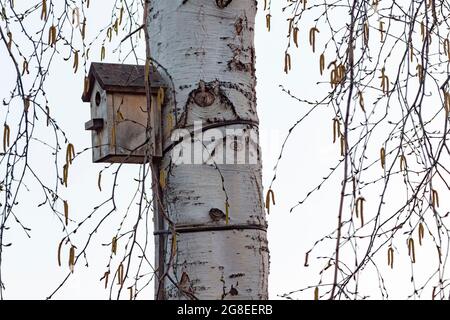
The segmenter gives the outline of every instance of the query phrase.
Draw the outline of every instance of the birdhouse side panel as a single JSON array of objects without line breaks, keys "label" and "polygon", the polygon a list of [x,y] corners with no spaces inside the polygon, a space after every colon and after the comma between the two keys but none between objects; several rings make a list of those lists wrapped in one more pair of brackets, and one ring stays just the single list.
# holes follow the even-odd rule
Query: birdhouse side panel
[{"label": "birdhouse side panel", "polygon": [[115,131],[115,147],[114,151],[116,156],[121,157],[123,162],[136,163],[142,163],[145,155],[146,141],[146,133],[148,114],[147,115],[146,97],[145,95],[133,94],[126,94],[114,93],[113,96],[114,111],[113,112]]},{"label": "birdhouse side panel", "polygon": [[98,82],[96,81],[93,88],[91,98],[91,119],[103,119],[103,127],[97,130],[92,130],[93,161],[96,162],[101,162],[104,158],[109,156],[111,152],[112,142],[112,127],[113,119],[112,112],[108,112],[108,106],[112,106],[112,96],[102,89]]}]

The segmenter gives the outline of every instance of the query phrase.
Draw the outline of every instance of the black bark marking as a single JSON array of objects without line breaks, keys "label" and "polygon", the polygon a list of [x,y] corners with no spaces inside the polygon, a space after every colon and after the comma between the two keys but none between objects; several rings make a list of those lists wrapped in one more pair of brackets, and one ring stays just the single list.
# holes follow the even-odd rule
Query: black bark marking
[{"label": "black bark marking", "polygon": [[228,277],[232,279],[234,278],[243,277],[246,275],[243,273],[235,273],[237,274],[232,274]]},{"label": "black bark marking", "polygon": [[209,214],[212,220],[215,221],[219,221],[225,219],[225,215],[226,216],[222,210],[216,208],[212,208],[209,212]]},{"label": "black bark marking", "polygon": [[222,9],[228,6],[232,1],[233,0],[215,0],[218,7]]},{"label": "black bark marking", "polygon": [[237,35],[241,35],[243,28],[243,20],[242,18],[238,18],[238,19],[235,24],[235,28],[236,32]]},{"label": "black bark marking", "polygon": [[239,294],[237,289],[231,285],[231,290],[230,288],[229,294],[232,296],[237,296]]},{"label": "black bark marking", "polygon": [[[232,1],[233,0],[215,0],[216,3],[218,7],[222,9],[228,6]],[[190,0],[183,0],[181,4],[184,5]]]},{"label": "black bark marking", "polygon": [[228,45],[233,52],[233,56],[232,60],[228,61],[228,67],[230,71],[250,72],[253,76],[255,73],[255,55],[253,47],[245,48],[231,44]]}]

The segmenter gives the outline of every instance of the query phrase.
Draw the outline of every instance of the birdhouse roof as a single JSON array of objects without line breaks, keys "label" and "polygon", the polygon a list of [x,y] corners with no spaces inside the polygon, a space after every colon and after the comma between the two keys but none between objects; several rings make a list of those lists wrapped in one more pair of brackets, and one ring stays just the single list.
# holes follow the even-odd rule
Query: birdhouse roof
[{"label": "birdhouse roof", "polygon": [[[88,91],[83,93],[82,98],[83,102],[89,102],[90,100],[95,81],[97,81],[102,89],[109,92],[131,93],[140,94],[145,94],[145,66],[139,65],[116,64],[106,63],[92,63],[90,69],[88,79]],[[161,77],[157,70],[153,66],[153,71],[151,74],[151,87],[156,89],[164,85]]]}]

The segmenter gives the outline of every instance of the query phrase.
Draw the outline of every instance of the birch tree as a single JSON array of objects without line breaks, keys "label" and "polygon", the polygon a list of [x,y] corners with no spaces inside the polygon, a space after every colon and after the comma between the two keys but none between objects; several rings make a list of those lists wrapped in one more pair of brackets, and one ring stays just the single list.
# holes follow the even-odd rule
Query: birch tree
[{"label": "birch tree", "polygon": [[[159,213],[155,228],[159,234],[156,263],[159,273],[156,292],[159,299],[184,299],[188,298],[211,299],[268,299],[268,249],[261,174],[261,156],[258,144],[258,119],[256,110],[254,29],[256,10],[256,1],[214,1],[191,0],[187,1],[150,1],[147,11],[147,31],[151,56],[158,64],[165,66],[166,80],[174,90],[168,96],[169,102],[163,110],[164,154],[160,162],[155,163],[154,170],[158,175],[159,189],[154,193],[161,195],[157,208]],[[193,151],[182,164],[176,164],[173,160],[174,153],[179,151],[174,144],[171,133],[177,130],[192,139]],[[240,159],[234,154],[247,149],[247,158]]]},{"label": "birch tree", "polygon": [[[268,251],[261,171],[261,156],[258,144],[258,118],[256,112],[254,31],[256,1],[113,1],[110,24],[98,31],[92,40],[88,40],[89,22],[87,13],[91,4],[89,0],[57,2],[42,0],[28,6],[2,0],[2,39],[11,61],[17,70],[17,82],[10,99],[3,103],[9,108],[21,101],[24,105],[23,122],[19,124],[17,138],[10,140],[11,121],[5,120],[4,144],[6,167],[3,181],[8,195],[2,215],[0,241],[4,239],[4,227],[13,216],[12,212],[25,181],[11,179],[19,173],[24,176],[32,172],[46,199],[40,206],[48,206],[61,223],[64,233],[57,249],[58,265],[66,255],[69,260],[69,270],[59,286],[49,295],[50,299],[63,288],[82,260],[87,260],[87,250],[98,232],[120,207],[116,188],[122,166],[105,166],[98,174],[98,190],[106,189],[103,180],[110,172],[113,176],[111,195],[79,222],[72,219],[72,205],[64,191],[71,185],[72,163],[89,151],[90,147],[80,148],[74,146],[52,116],[51,107],[46,98],[44,81],[50,69],[40,67],[45,63],[49,65],[62,52],[76,74],[83,66],[86,77],[89,59],[104,61],[114,51],[124,54],[124,60],[131,57],[136,63],[156,67],[167,82],[162,120],[164,153],[162,159],[153,159],[151,167],[144,163],[140,170],[137,189],[132,201],[138,201],[133,211],[128,207],[116,232],[105,245],[111,248],[111,255],[101,279],[110,290],[111,298],[118,282],[117,298],[126,287],[130,292],[130,298],[135,298],[152,280],[145,280],[144,265],[155,271],[156,295],[158,299],[267,299]],[[55,187],[49,187],[49,178],[27,164],[28,148],[21,149],[21,140],[28,146],[35,140],[26,134],[36,125],[28,120],[31,113],[36,120],[43,115],[47,125],[54,129],[56,141],[52,146],[56,175]],[[181,133],[193,134],[193,159],[177,165],[173,160],[174,152],[180,149],[173,137]],[[144,222],[148,221],[152,202],[155,210],[156,264],[151,266],[147,256],[148,228]],[[139,42],[148,46],[147,55],[142,60],[136,47]],[[153,180],[153,201],[147,188]],[[32,36],[32,26],[38,26],[39,32]],[[24,230],[28,230],[18,217],[14,217]],[[130,211],[136,214],[131,227],[126,227],[133,219]],[[84,231],[88,233],[84,239],[77,237]],[[115,50],[110,49],[115,40],[118,45]],[[67,154],[59,158],[61,148]],[[244,160],[238,153],[245,150]],[[140,38],[143,30],[147,39]]]}]

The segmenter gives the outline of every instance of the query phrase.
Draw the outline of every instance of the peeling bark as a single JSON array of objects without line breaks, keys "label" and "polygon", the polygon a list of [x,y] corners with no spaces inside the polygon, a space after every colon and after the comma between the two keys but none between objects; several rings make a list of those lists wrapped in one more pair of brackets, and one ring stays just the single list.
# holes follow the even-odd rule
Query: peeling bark
[{"label": "peeling bark", "polygon": [[[165,253],[157,252],[156,263],[165,276],[157,287],[165,289],[163,299],[267,299],[269,256],[266,233],[267,224],[265,216],[262,192],[260,151],[258,145],[250,143],[248,138],[240,141],[228,133],[227,129],[241,130],[245,134],[252,130],[257,134],[258,120],[256,109],[254,35],[256,1],[210,0],[172,0],[168,1],[152,1],[148,13],[148,31],[153,58],[167,70],[165,82],[173,84],[172,93],[167,95],[168,102],[162,111],[164,152],[159,169],[165,178],[160,208],[160,216],[164,214],[168,219],[156,221],[156,243],[163,242]],[[225,164],[208,163],[198,164],[175,164],[172,158],[176,143],[171,138],[173,130],[185,129],[194,141],[201,135],[211,136],[212,131],[223,134],[223,138],[215,140],[209,152],[214,155],[224,151]],[[235,152],[245,147],[249,147],[249,154],[254,155],[255,163],[230,163],[230,159],[236,159]],[[205,129],[201,132],[194,132],[194,125],[201,122]],[[174,227],[176,232],[176,238],[172,238]],[[160,261],[166,261],[163,267]]]}]

